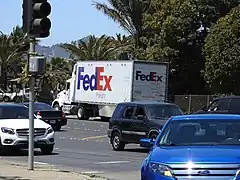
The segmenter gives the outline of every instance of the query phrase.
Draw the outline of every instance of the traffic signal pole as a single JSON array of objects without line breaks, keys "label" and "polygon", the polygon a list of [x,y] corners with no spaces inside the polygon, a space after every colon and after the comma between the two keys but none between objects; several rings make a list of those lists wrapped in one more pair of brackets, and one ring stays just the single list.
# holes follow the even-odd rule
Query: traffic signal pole
[{"label": "traffic signal pole", "polygon": [[28,139],[29,143],[28,150],[28,158],[29,170],[34,170],[34,108],[35,86],[35,78],[44,74],[45,70],[45,64],[46,60],[45,57],[36,56],[35,49],[35,43],[36,38],[47,38],[50,34],[51,22],[48,17],[51,12],[51,6],[48,2],[48,0],[23,0],[22,9],[23,7],[23,13],[22,17],[23,23],[23,30],[28,36],[30,40],[30,44],[28,58],[28,69],[30,93],[29,96],[29,134]]},{"label": "traffic signal pole", "polygon": [[[35,77],[32,75],[30,75],[29,78],[29,89],[30,87],[29,96],[29,147],[28,154],[29,170],[34,170],[34,106],[35,88]],[[34,55],[35,51],[35,46],[34,39],[31,39],[29,51],[29,56],[30,56]],[[31,66],[31,62],[29,60],[29,66]]]},{"label": "traffic signal pole", "polygon": [[[28,158],[29,170],[34,170],[34,101],[35,91],[34,93],[35,80],[34,76],[29,73],[29,113],[29,135]],[[30,36],[29,31],[30,33],[30,26],[28,25],[28,36],[30,39],[30,43],[28,59],[28,65],[30,70],[31,63],[30,60],[30,57],[35,55],[35,38]],[[32,24],[31,23],[32,19],[31,18],[33,7],[32,8],[33,0],[28,0],[28,19],[27,17],[28,24]]]}]

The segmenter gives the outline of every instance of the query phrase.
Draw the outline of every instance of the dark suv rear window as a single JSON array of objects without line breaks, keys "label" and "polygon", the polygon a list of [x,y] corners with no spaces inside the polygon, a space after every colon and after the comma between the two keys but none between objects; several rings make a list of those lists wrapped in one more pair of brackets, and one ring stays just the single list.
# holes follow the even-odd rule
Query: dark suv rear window
[{"label": "dark suv rear window", "polygon": [[124,110],[125,106],[122,104],[118,104],[114,111],[113,115],[111,116],[114,118],[120,118]]}]

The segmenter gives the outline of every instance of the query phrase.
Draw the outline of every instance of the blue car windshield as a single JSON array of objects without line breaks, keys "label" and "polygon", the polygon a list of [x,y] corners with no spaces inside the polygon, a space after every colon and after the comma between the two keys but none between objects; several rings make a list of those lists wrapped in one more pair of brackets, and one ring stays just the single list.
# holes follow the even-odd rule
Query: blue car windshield
[{"label": "blue car windshield", "polygon": [[169,121],[169,122],[164,129],[159,140],[158,144],[162,146],[184,146],[219,145],[240,145],[240,120],[234,120],[228,119],[226,120],[183,120]]},{"label": "blue car windshield", "polygon": [[171,105],[150,105],[146,107],[147,113],[147,117],[150,119],[168,119],[173,116],[182,115],[183,115],[183,113],[177,106]]}]

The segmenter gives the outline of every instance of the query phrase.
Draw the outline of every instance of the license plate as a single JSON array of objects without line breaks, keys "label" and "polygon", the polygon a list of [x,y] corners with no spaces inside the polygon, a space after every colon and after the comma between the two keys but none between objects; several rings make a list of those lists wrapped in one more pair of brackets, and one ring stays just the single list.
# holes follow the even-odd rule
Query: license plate
[{"label": "license plate", "polygon": [[56,120],[50,120],[50,124],[55,124],[56,122]]}]

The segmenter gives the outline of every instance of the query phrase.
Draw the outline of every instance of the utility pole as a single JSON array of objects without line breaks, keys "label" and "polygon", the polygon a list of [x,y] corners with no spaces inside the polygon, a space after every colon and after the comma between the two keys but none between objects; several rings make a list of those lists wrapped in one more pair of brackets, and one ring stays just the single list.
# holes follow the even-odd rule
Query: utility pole
[{"label": "utility pole", "polygon": [[45,0],[23,0],[22,9],[23,7],[23,13],[22,17],[23,21],[23,31],[27,34],[31,41],[30,42],[29,52],[28,59],[28,63],[29,85],[30,89],[29,94],[29,145],[28,161],[29,165],[28,170],[34,170],[34,110],[35,88],[35,77],[42,76],[45,72],[46,58],[43,56],[36,56],[35,49],[36,38],[47,38],[50,34],[51,22],[48,16],[51,12],[51,5]]}]

